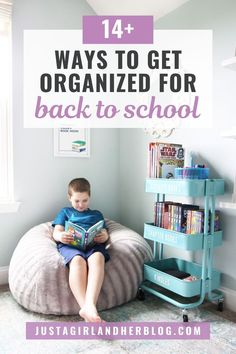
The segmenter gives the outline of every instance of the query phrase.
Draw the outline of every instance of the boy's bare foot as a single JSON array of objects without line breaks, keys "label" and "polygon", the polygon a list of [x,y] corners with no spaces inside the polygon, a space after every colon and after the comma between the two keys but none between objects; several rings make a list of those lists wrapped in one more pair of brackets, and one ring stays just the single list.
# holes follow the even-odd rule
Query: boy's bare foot
[{"label": "boy's bare foot", "polygon": [[104,322],[98,314],[96,307],[93,305],[85,305],[84,308],[83,306],[79,312],[79,315],[87,322]]}]

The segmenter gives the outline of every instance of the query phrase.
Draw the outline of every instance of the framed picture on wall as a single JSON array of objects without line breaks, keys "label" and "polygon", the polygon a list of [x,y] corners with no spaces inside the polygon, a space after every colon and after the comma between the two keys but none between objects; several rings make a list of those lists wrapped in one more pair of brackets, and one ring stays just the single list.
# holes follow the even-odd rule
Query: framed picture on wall
[{"label": "framed picture on wall", "polygon": [[58,129],[54,129],[54,156],[61,157],[90,157],[90,129],[85,128],[63,127]]}]

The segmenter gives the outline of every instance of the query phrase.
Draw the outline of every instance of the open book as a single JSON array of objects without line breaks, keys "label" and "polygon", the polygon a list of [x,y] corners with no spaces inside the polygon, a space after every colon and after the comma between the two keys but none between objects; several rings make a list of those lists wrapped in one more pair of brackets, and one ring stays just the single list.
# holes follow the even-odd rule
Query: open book
[{"label": "open book", "polygon": [[87,246],[92,246],[94,243],[94,239],[97,234],[104,228],[104,220],[100,220],[100,221],[93,225],[87,230],[86,230],[82,227],[69,221],[66,221],[65,227],[65,231],[68,231],[73,235],[74,241],[71,242],[70,245],[76,248],[83,250],[85,250]]}]

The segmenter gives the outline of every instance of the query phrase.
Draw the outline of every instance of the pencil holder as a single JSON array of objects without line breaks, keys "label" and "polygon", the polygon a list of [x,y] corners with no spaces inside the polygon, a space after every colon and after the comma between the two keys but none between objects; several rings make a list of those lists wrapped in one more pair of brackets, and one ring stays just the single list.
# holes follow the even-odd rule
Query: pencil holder
[{"label": "pencil holder", "polygon": [[190,167],[185,167],[183,168],[175,168],[175,178],[178,179],[208,179],[209,177],[209,168],[202,168],[198,167],[194,168]]}]

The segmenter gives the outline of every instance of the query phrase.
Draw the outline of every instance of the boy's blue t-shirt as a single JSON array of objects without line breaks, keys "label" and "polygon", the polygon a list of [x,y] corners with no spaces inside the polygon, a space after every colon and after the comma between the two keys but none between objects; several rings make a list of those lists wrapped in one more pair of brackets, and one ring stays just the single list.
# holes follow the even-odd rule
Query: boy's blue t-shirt
[{"label": "boy's blue t-shirt", "polygon": [[[99,221],[104,219],[104,218],[101,212],[97,210],[92,210],[88,209],[82,212],[77,211],[77,210],[72,207],[65,207],[58,213],[52,224],[53,228],[56,225],[61,225],[65,227],[65,223],[66,221],[70,221],[81,226],[82,227],[86,230],[88,229]],[[105,221],[104,223],[104,228],[105,226]]]}]

